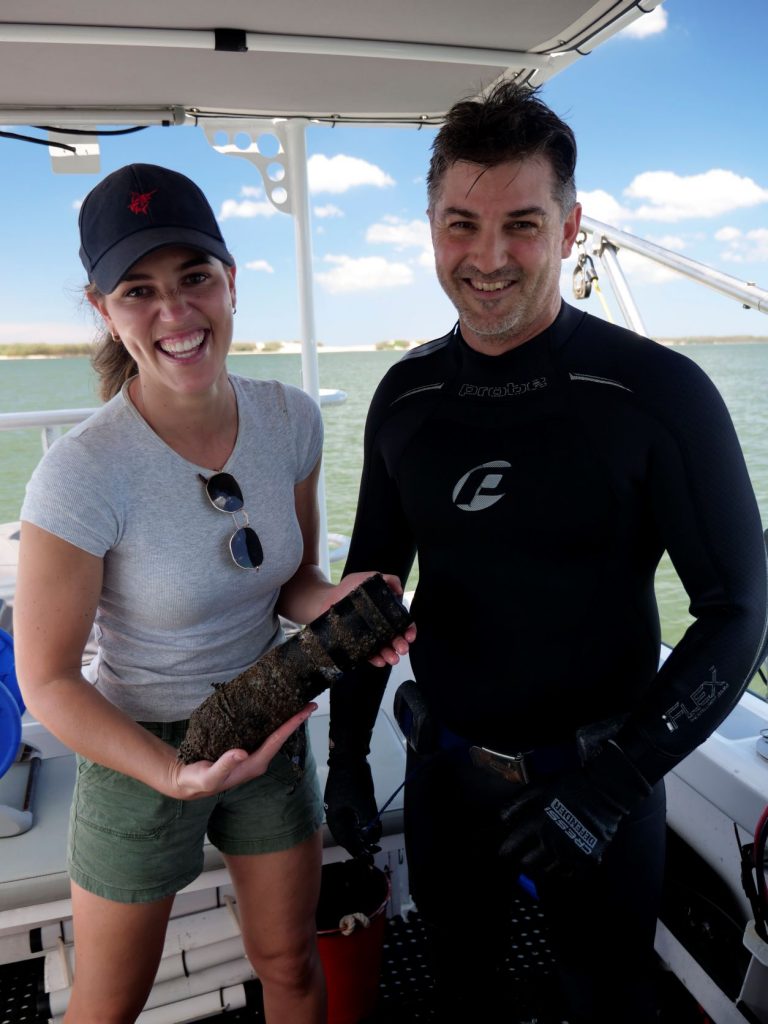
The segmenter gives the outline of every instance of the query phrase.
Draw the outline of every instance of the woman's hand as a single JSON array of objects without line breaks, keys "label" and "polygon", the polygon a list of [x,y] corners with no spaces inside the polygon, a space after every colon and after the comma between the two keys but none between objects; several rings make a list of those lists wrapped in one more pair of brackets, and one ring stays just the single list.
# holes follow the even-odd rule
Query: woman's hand
[{"label": "woman's hand", "polygon": [[[403,635],[395,637],[390,646],[381,649],[378,653],[369,659],[370,664],[382,668],[388,665],[393,666],[399,662],[401,656],[407,655],[411,644],[416,638],[416,624],[411,624],[405,631]],[[376,573],[370,572],[355,572],[345,576],[335,588],[334,592],[333,603],[339,601],[354,589]],[[393,592],[399,597],[403,597],[403,589],[400,579],[395,575],[381,573],[382,577]]]},{"label": "woman's hand", "polygon": [[202,760],[186,766],[178,760],[174,765],[172,785],[174,790],[181,799],[194,799],[217,794],[264,774],[272,760],[286,741],[310,716],[317,708],[317,703],[308,704],[269,735],[259,748],[250,754],[241,748],[227,751],[214,762]]}]

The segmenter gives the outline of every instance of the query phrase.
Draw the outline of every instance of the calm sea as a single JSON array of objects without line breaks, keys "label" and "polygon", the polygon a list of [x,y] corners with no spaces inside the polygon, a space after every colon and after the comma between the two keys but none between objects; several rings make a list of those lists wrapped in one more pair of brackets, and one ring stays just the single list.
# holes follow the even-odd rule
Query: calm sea
[{"label": "calm sea", "polygon": [[[397,352],[320,353],[320,387],[343,389],[349,397],[343,405],[323,407],[326,435],[324,459],[329,531],[348,535],[352,529],[362,458],[362,435],[366,411],[375,386],[388,367],[401,357]],[[682,350],[707,372],[721,392],[729,408],[741,440],[765,525],[768,520],[768,345],[732,343],[688,344]],[[91,407],[97,404],[93,377],[86,358],[0,361],[0,412],[29,410]],[[26,481],[41,452],[39,430],[0,431],[0,523],[17,519]],[[688,624],[687,598],[669,561],[664,559],[656,579],[665,639],[675,644]],[[277,379],[299,385],[301,381],[300,356],[283,354],[230,356],[230,370],[248,376]],[[334,578],[338,578],[342,563],[333,563]],[[416,569],[408,583],[411,589],[418,578]]]}]

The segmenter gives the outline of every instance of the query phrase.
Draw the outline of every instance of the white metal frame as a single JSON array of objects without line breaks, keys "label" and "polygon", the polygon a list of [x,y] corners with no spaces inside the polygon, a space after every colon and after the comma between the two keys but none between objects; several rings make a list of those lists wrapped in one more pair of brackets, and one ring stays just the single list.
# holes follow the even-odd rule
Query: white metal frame
[{"label": "white metal frame", "polygon": [[768,315],[768,291],[750,282],[745,282],[652,242],[638,237],[587,216],[582,216],[581,227],[585,234],[591,236],[593,253],[598,256],[605,270],[627,325],[639,333],[648,335],[619,262],[618,253],[623,248],[668,268],[710,289],[742,303],[746,307]]}]

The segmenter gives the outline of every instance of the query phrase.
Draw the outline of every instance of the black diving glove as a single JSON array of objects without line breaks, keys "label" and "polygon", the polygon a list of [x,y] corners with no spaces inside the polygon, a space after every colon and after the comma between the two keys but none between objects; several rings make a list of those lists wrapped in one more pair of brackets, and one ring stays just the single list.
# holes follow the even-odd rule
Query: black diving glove
[{"label": "black diving glove", "polygon": [[572,876],[599,863],[622,818],[632,811],[651,792],[651,787],[614,741],[608,741],[598,755],[583,766],[560,777],[548,785],[523,787],[517,799],[501,814],[507,835],[499,854],[516,862],[521,871],[535,879],[544,880],[555,873]]},{"label": "black diving glove", "polygon": [[355,756],[344,756],[336,758],[329,757],[329,771],[325,788],[324,801],[327,825],[335,841],[353,857],[372,864],[375,855],[381,848],[377,845],[382,833],[382,826],[377,816],[378,812],[370,767],[365,757]]},{"label": "black diving glove", "polygon": [[382,835],[370,766],[367,761],[374,724],[389,675],[389,668],[381,669],[365,663],[335,682],[330,691],[330,707],[328,773],[324,799],[327,825],[335,841],[353,857],[372,864],[374,855],[381,848],[376,844]]}]

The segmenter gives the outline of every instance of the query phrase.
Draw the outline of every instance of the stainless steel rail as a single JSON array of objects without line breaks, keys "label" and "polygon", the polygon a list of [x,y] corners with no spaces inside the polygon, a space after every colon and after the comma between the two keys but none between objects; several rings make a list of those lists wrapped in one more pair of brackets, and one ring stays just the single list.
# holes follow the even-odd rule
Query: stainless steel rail
[{"label": "stainless steel rail", "polygon": [[625,249],[671,269],[710,289],[739,302],[745,307],[768,315],[768,291],[757,286],[752,282],[745,282],[678,253],[584,215],[580,224],[586,236],[591,236],[591,252],[599,257],[613,288],[617,302],[629,327],[643,334],[647,334],[618,261],[618,251]]}]

